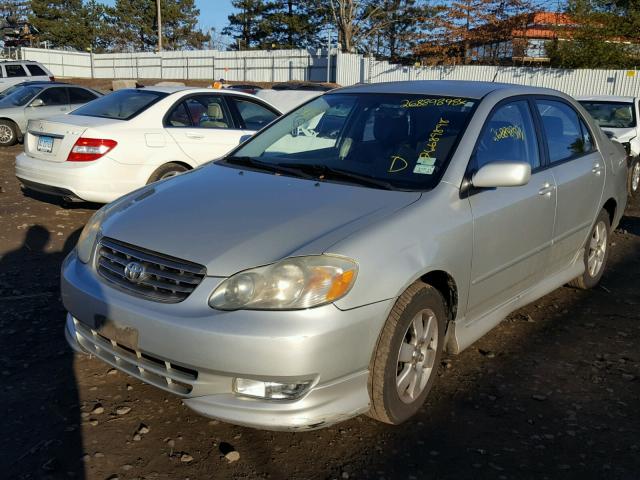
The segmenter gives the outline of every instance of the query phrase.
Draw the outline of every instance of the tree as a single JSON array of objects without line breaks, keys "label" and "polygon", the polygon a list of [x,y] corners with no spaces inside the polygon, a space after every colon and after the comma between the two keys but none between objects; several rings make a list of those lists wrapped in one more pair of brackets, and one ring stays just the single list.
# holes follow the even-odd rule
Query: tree
[{"label": "tree", "polygon": [[[374,21],[379,21],[381,25],[375,37],[375,52],[377,56],[386,58],[393,62],[399,62],[403,56],[413,56],[413,51],[420,36],[421,31],[425,24],[426,19],[432,15],[433,10],[423,2],[418,0],[382,0],[382,15],[372,17]],[[375,24],[370,27],[375,30]]]},{"label": "tree", "polygon": [[[119,48],[127,48],[139,51],[153,51],[158,45],[156,0],[116,0],[115,8],[111,10],[111,21],[116,34],[115,44]],[[161,0],[163,40],[163,46],[168,49],[202,48],[204,43],[208,41],[208,35],[196,28],[199,11],[195,6],[194,0]]]},{"label": "tree", "polygon": [[247,49],[261,46],[268,33],[266,28],[264,15],[268,12],[269,8],[264,0],[232,0],[231,5],[240,12],[228,15],[229,25],[223,29],[222,34],[232,36],[236,41],[235,48],[239,49]]},{"label": "tree", "polygon": [[72,47],[82,51],[90,45],[90,39],[84,21],[84,11],[82,0],[31,0],[32,14],[29,21],[40,31],[39,40],[51,42],[54,46],[63,47]]},{"label": "tree", "polygon": [[564,36],[563,41],[557,40],[547,43],[546,49],[552,65],[564,68],[619,68],[634,67],[638,61],[637,45],[640,41],[640,3],[636,0],[596,0],[592,1],[574,0],[567,6],[567,15],[573,19],[574,26],[570,29],[565,27],[559,29],[559,36]]},{"label": "tree", "polygon": [[277,48],[303,48],[319,45],[318,35],[324,19],[321,9],[309,0],[280,0],[270,2],[265,5],[262,21],[262,29],[267,35],[260,43],[268,47],[275,44]]}]

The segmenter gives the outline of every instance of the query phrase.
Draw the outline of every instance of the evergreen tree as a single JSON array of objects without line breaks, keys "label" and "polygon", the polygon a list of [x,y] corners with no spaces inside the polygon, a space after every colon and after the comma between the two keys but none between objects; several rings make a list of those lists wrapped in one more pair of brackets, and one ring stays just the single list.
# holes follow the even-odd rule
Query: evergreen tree
[{"label": "evergreen tree", "polygon": [[393,62],[398,62],[403,57],[413,57],[413,51],[420,37],[420,33],[424,26],[427,18],[432,15],[432,10],[424,1],[416,0],[382,0],[382,14],[378,20],[380,25],[375,36],[375,51],[377,56],[386,58]]},{"label": "evergreen tree", "polygon": [[308,0],[278,0],[266,4],[263,16],[262,28],[268,35],[260,42],[267,47],[274,45],[278,48],[303,48],[319,45],[318,35],[324,19],[322,13],[315,4]]},{"label": "evergreen tree", "polygon": [[84,21],[84,11],[82,0],[31,0],[32,14],[29,21],[40,31],[39,41],[49,41],[53,46],[62,47],[72,47],[82,51],[90,46],[91,40]]},{"label": "evergreen tree", "polygon": [[[115,43],[118,49],[132,49],[136,51],[153,51],[158,45],[156,0],[116,0],[115,8],[111,10],[111,21],[115,34]],[[161,0],[163,48],[174,49],[202,48],[209,36],[196,28],[199,11],[195,6],[194,0]]]},{"label": "evergreen tree", "polygon": [[242,50],[262,46],[269,32],[269,30],[265,21],[265,15],[269,12],[269,7],[264,0],[232,0],[231,4],[238,12],[228,16],[229,25],[221,32],[225,35],[229,35],[235,39],[235,44],[231,47]]}]

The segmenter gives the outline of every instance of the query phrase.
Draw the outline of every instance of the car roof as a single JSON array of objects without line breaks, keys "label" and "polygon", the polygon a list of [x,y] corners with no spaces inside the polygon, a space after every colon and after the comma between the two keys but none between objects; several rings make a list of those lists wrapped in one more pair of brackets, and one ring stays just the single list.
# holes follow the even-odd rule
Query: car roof
[{"label": "car roof", "polygon": [[624,96],[602,95],[597,96],[579,96],[574,98],[579,101],[598,101],[619,102],[623,102],[632,103],[636,97],[628,96]]},{"label": "car roof", "polygon": [[450,96],[475,99],[480,99],[492,92],[499,90],[504,90],[514,94],[548,94],[559,95],[558,91],[550,89],[513,84],[490,82],[462,81],[453,80],[417,80],[413,81],[403,81],[368,84],[358,84],[353,86],[334,89],[327,93],[377,93],[382,94],[386,93],[407,94],[425,94],[437,96]]}]

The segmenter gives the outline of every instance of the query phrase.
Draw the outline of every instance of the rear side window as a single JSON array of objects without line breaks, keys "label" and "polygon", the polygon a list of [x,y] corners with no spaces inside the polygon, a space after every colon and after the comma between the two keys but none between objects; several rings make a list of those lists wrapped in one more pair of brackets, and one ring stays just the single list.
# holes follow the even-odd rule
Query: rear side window
[{"label": "rear side window", "polygon": [[536,100],[536,104],[541,117],[549,151],[550,162],[555,163],[588,153],[593,150],[593,143],[589,132],[584,123],[579,117],[576,111],[568,105],[562,102],[550,100]]},{"label": "rear side window", "polygon": [[278,115],[265,107],[253,102],[238,98],[233,98],[232,100],[236,106],[241,117],[245,125],[245,128],[249,130],[259,130],[275,119]]},{"label": "rear side window", "polygon": [[97,95],[87,90],[80,88],[68,88],[69,95],[71,104],[81,104],[89,102],[97,98]]},{"label": "rear side window", "polygon": [[167,93],[148,90],[136,89],[120,90],[99,98],[73,111],[71,115],[77,115],[126,120],[133,118],[167,95]]},{"label": "rear side window", "polygon": [[29,72],[32,76],[48,76],[46,72],[39,66],[34,64],[26,64],[25,67]]},{"label": "rear side window", "polygon": [[18,64],[8,64],[10,65],[5,65],[5,69],[6,71],[7,77],[12,78],[19,77],[23,77],[27,76],[27,75],[22,65]]},{"label": "rear side window", "polygon": [[540,158],[537,139],[530,109],[527,100],[522,100],[499,106],[491,115],[486,124],[479,140],[473,160],[473,171],[477,171],[486,164],[497,161],[521,161],[528,162],[533,170],[540,167]]},{"label": "rear side window", "polygon": [[66,105],[68,104],[68,100],[65,88],[54,88],[56,87],[47,89],[40,94],[37,98],[42,100],[44,106],[51,106]]}]

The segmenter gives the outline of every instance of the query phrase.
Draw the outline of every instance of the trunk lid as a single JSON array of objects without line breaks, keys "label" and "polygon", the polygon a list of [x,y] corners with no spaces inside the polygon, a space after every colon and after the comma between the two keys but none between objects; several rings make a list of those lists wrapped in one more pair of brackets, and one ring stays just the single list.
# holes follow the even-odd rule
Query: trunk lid
[{"label": "trunk lid", "polygon": [[116,123],[113,119],[107,119],[75,115],[60,115],[41,120],[30,120],[24,140],[24,148],[27,155],[37,159],[55,162],[62,162],[66,161],[71,150],[79,138],[90,128],[95,128]]}]

